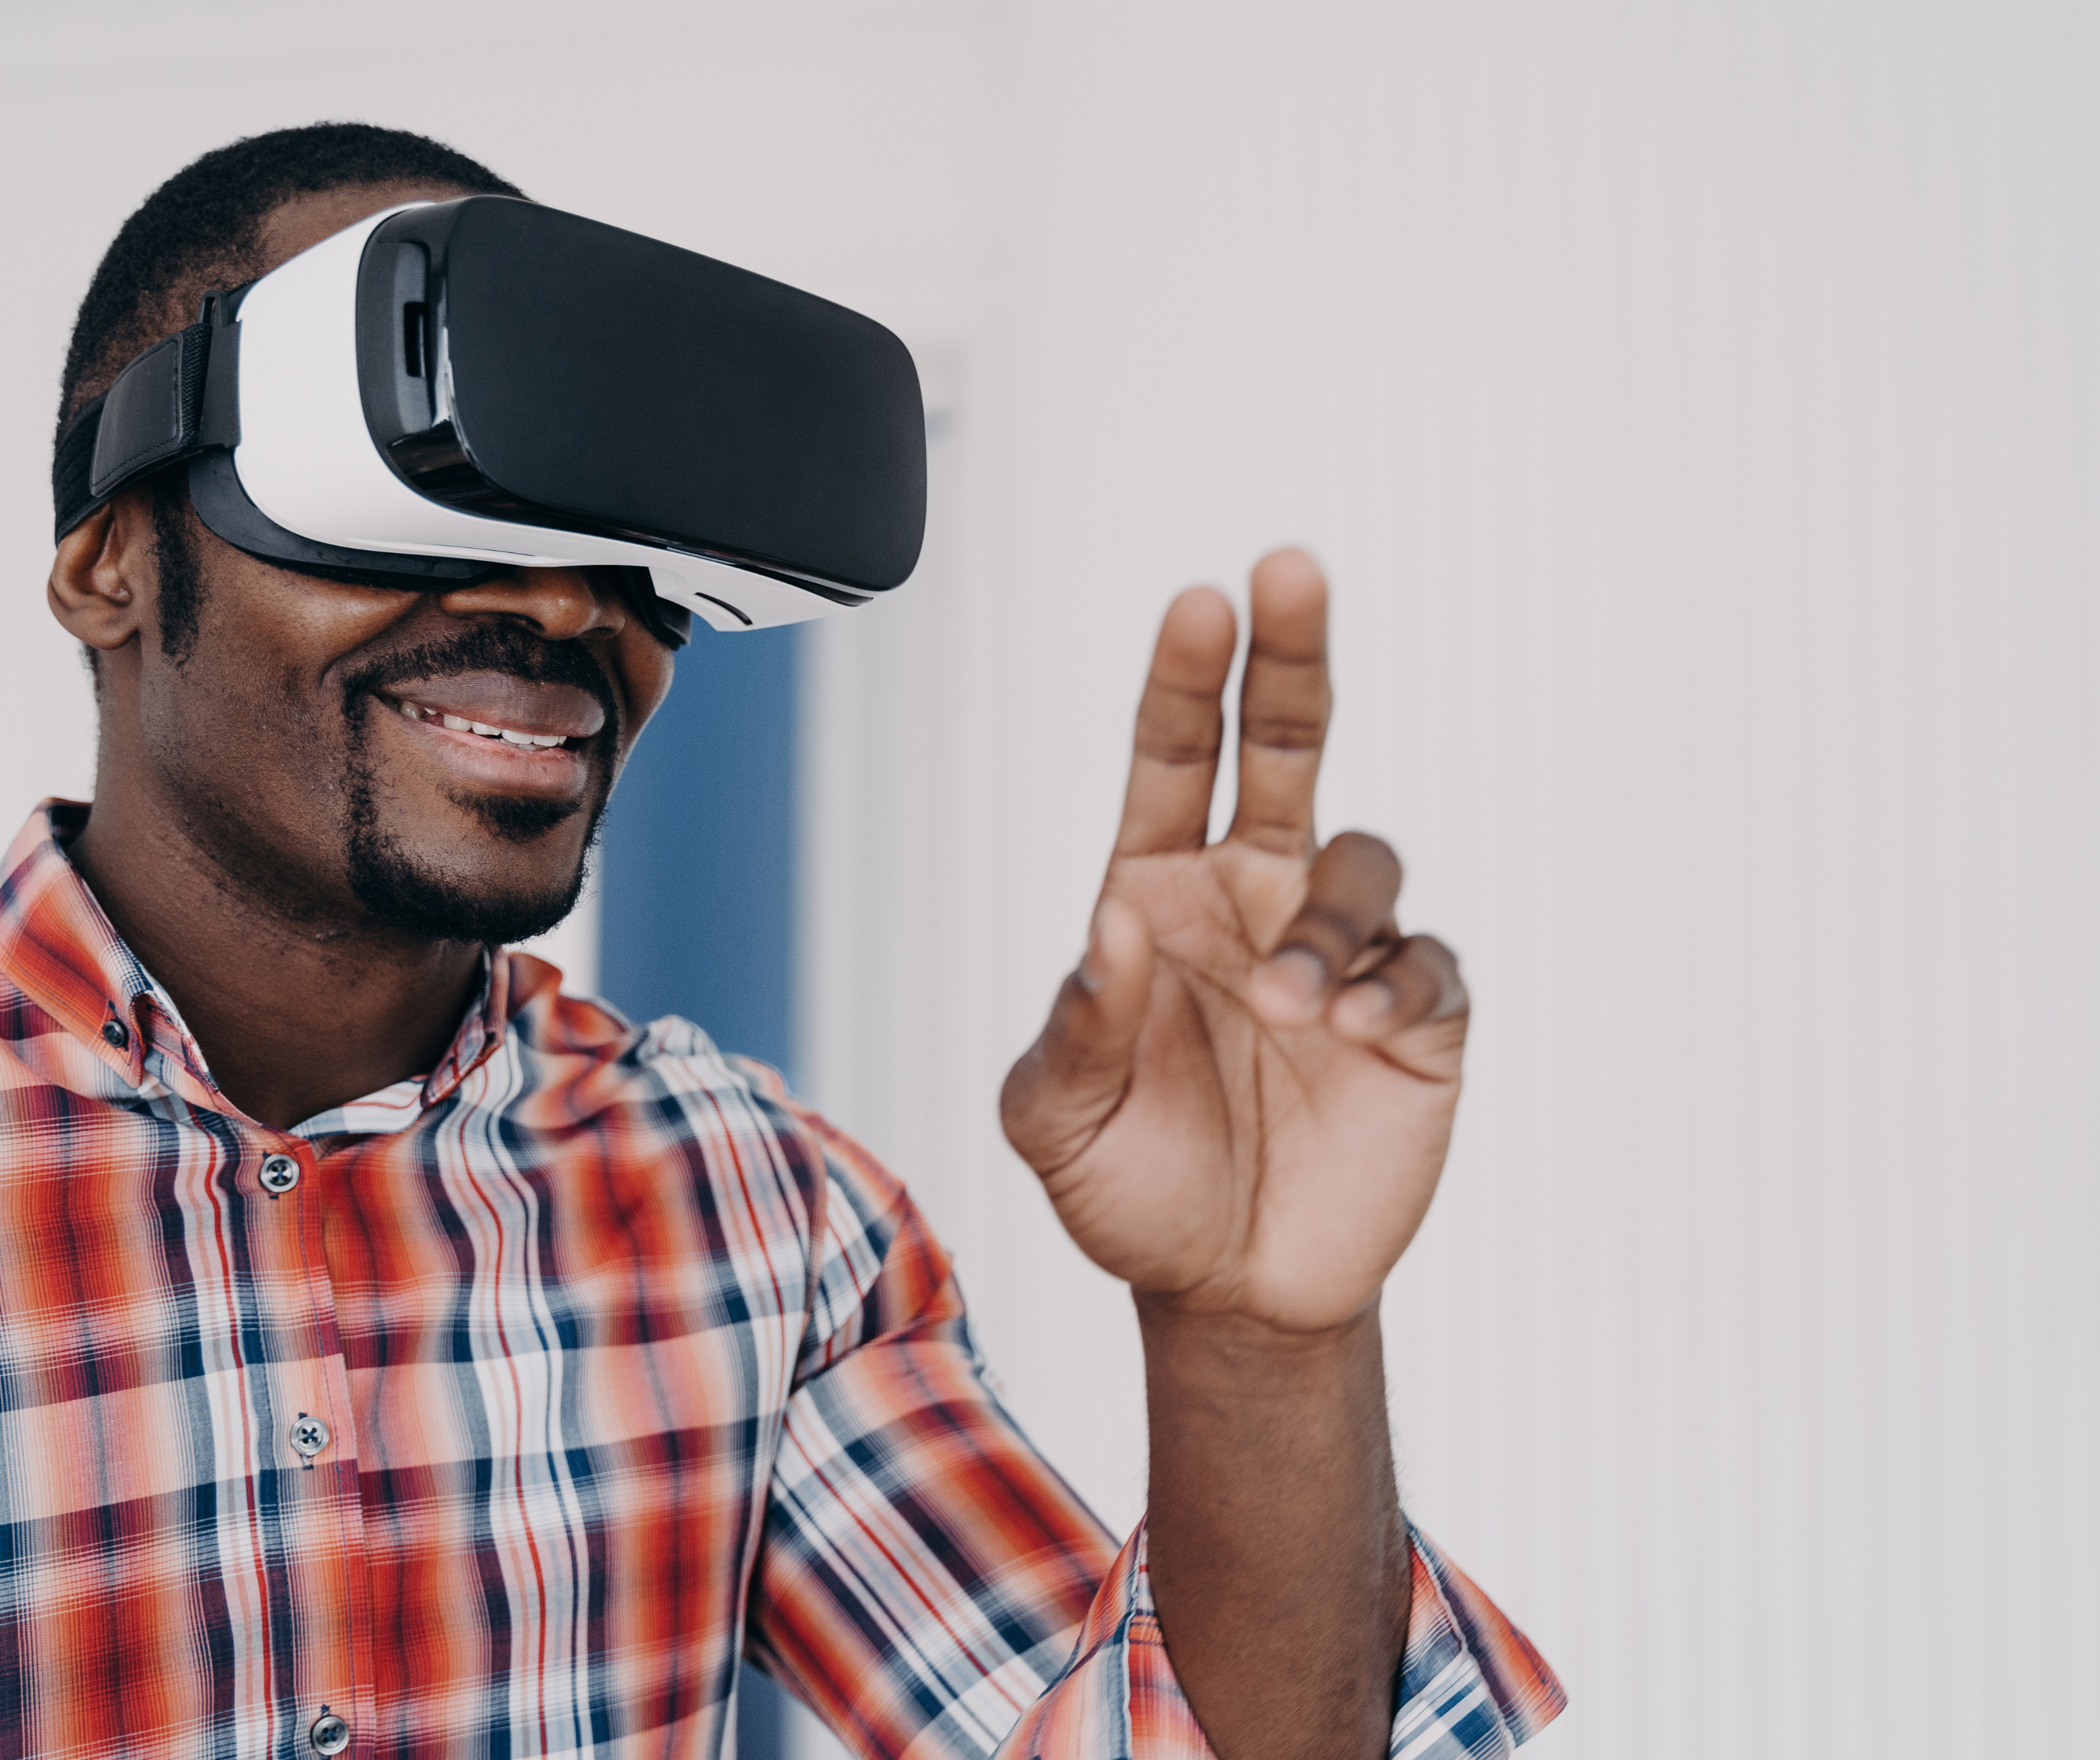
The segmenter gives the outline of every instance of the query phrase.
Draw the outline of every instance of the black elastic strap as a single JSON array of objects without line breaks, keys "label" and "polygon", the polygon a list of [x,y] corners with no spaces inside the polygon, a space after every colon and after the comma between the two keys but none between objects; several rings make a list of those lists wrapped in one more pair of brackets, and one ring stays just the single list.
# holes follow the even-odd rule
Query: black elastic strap
[{"label": "black elastic strap", "polygon": [[148,349],[124,368],[108,392],[83,409],[59,441],[52,465],[56,539],[61,539],[127,483],[171,463],[214,447],[230,447],[238,442],[237,327],[230,321],[225,297],[215,292],[205,296],[200,321]]},{"label": "black elastic strap", "polygon": [[201,390],[210,344],[210,328],[201,323],[191,326],[145,352],[121,374],[104,399],[93,461],[90,490],[99,499],[104,499],[135,475],[144,473],[188,451],[195,442]]},{"label": "black elastic strap", "polygon": [[55,519],[55,542],[58,541],[102,504],[91,491],[92,464],[104,398],[97,396],[76,416],[59,440],[53,462],[52,482]]}]

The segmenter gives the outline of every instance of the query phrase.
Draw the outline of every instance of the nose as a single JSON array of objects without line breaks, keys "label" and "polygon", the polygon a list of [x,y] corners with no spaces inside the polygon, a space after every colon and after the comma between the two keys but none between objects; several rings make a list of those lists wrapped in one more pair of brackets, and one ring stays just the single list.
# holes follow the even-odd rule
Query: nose
[{"label": "nose", "polygon": [[438,594],[439,605],[448,614],[463,618],[498,616],[516,618],[549,641],[617,635],[624,629],[629,614],[615,591],[597,587],[583,570],[571,567],[520,567],[502,570],[476,583],[447,589]]}]

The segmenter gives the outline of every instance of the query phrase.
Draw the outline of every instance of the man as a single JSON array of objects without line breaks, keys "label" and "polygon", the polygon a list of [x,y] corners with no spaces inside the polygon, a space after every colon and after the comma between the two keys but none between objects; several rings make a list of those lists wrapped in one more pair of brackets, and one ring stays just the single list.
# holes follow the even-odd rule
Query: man
[{"label": "man", "polygon": [[[1005,1124],[1082,1247],[1133,1287],[1147,1355],[1150,1514],[1119,1552],[987,1393],[947,1263],[900,1187],[857,1146],[681,1020],[638,1029],[502,947],[565,914],[618,768],[670,684],[673,659],[610,570],[514,570],[466,585],[286,570],[228,547],[194,518],[179,472],[126,491],[60,539],[48,596],[93,662],[101,730],[93,807],[49,803],[18,836],[0,877],[0,1748],[9,1753],[447,1755],[721,1752],[743,1651],[869,1756],[1451,1756],[1507,1752],[1560,1709],[1558,1685],[1518,1633],[1401,1517],[1387,1439],[1377,1297],[1432,1197],[1457,1097],[1467,1000],[1449,953],[1395,926],[1397,862],[1361,834],[1315,844],[1309,809],[1327,714],[1323,584],[1307,557],[1282,552],[1255,570],[1233,831],[1205,847],[1234,618],[1215,592],[1185,593],[1169,610],[1141,706],[1125,816],[1083,957],[1003,1096]],[[382,206],[510,187],[419,136],[332,125],[240,142],[179,173],[127,222],[90,288],[67,364],[62,425],[215,287],[243,282]]]}]

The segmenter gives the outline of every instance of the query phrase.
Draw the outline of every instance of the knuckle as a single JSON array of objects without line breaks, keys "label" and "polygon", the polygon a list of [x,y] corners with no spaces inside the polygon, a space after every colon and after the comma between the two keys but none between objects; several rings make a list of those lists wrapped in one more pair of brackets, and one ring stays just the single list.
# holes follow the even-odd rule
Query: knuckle
[{"label": "knuckle", "polygon": [[1233,840],[1280,856],[1303,859],[1308,855],[1308,829],[1303,821],[1271,817],[1257,817],[1243,813],[1235,817],[1231,833]]},{"label": "knuckle", "polygon": [[1365,926],[1357,917],[1330,901],[1315,899],[1308,901],[1301,909],[1285,939],[1286,944],[1306,944],[1323,953],[1353,948],[1365,938]]},{"label": "knuckle", "polygon": [[1242,723],[1242,738],[1246,743],[1258,747],[1292,752],[1317,750],[1324,743],[1327,723],[1324,711],[1314,715],[1266,711],[1244,715]]},{"label": "knuckle", "polygon": [[1282,802],[1242,801],[1234,816],[1234,827],[1240,833],[1260,834],[1280,849],[1300,855],[1308,854],[1308,829],[1304,815]]},{"label": "knuckle", "polygon": [[1216,745],[1198,738],[1176,737],[1149,733],[1141,728],[1136,743],[1136,753],[1140,759],[1171,768],[1189,768],[1214,765],[1218,759]]},{"label": "knuckle", "polygon": [[1215,763],[1223,731],[1223,715],[1216,702],[1186,693],[1175,698],[1157,697],[1148,692],[1136,719],[1135,745],[1139,756],[1166,764],[1183,767]]}]

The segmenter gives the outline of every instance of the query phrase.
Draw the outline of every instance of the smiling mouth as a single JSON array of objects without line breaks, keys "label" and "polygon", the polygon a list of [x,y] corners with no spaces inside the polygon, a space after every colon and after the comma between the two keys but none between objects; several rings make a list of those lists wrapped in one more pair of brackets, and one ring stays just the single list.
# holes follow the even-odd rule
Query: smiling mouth
[{"label": "smiling mouth", "polygon": [[576,750],[585,743],[581,737],[531,733],[476,720],[426,707],[401,699],[388,699],[407,719],[421,724],[472,735],[518,749],[532,750]]}]

